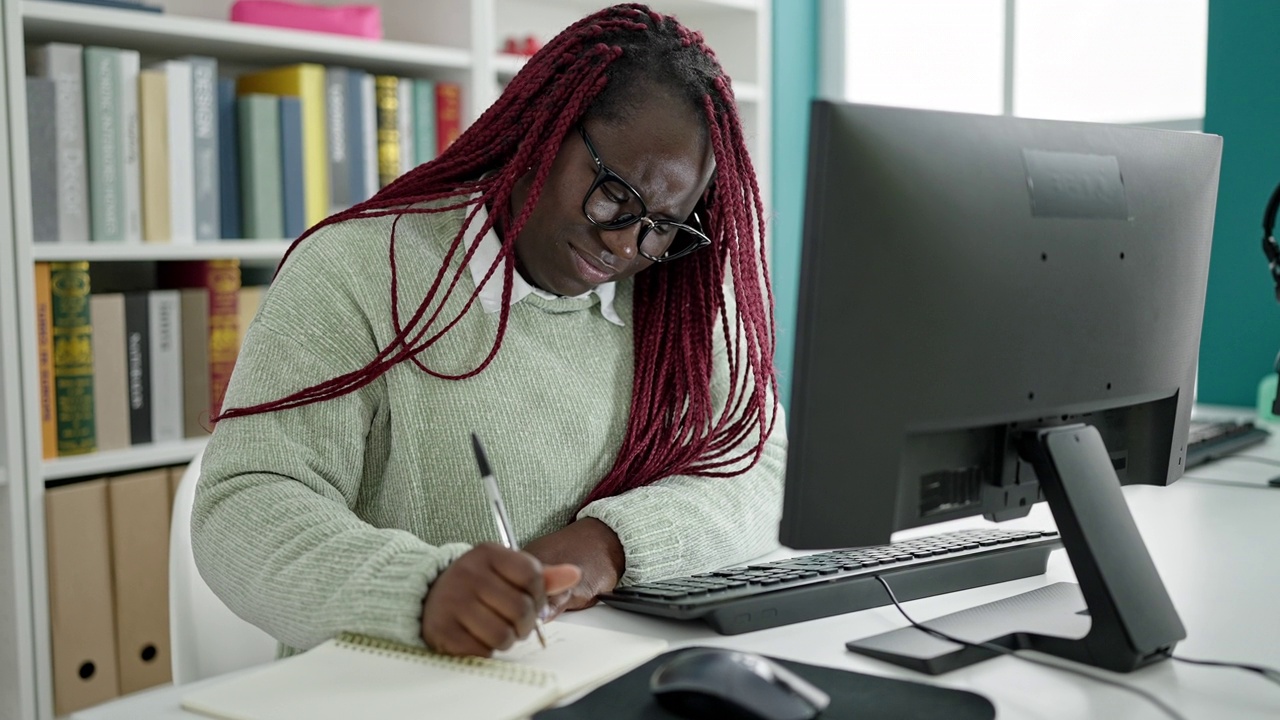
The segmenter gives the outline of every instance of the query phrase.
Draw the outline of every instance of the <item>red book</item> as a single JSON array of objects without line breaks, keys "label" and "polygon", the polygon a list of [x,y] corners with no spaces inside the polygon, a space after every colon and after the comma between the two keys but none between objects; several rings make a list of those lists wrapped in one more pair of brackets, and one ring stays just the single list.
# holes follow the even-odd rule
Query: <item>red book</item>
[{"label": "red book", "polygon": [[442,81],[436,83],[437,141],[437,154],[442,153],[452,142],[458,138],[462,131],[461,110],[461,86],[456,83]]},{"label": "red book", "polygon": [[166,263],[160,274],[163,284],[169,288],[205,288],[208,292],[208,334],[209,401],[207,417],[215,416],[221,409],[223,397],[233,369],[238,351],[239,337],[238,299],[241,282],[239,259],[217,259]]}]

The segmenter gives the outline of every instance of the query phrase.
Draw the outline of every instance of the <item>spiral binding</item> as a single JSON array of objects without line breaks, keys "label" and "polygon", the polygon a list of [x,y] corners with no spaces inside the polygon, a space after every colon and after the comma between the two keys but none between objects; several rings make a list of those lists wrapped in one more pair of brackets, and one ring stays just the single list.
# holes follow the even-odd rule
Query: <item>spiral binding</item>
[{"label": "spiral binding", "polygon": [[350,633],[343,633],[337,639],[337,645],[354,651],[400,659],[449,670],[510,682],[539,687],[556,686],[555,676],[547,671],[523,665],[486,658],[449,656],[437,654],[429,650]]}]

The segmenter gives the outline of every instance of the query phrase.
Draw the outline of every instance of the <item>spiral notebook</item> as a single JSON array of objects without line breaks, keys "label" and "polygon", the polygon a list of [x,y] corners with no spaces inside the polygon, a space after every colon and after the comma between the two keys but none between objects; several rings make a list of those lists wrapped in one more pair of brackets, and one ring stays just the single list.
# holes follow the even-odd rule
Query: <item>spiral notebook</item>
[{"label": "spiral notebook", "polygon": [[430,717],[460,717],[495,720],[522,719],[566,696],[613,679],[665,650],[664,640],[562,622],[546,624],[547,649],[541,648],[535,639],[526,640],[490,659],[445,657],[424,650],[346,633],[309,651],[265,666],[261,670],[192,692],[182,698],[182,708],[223,720],[347,720],[361,716],[389,720]]}]

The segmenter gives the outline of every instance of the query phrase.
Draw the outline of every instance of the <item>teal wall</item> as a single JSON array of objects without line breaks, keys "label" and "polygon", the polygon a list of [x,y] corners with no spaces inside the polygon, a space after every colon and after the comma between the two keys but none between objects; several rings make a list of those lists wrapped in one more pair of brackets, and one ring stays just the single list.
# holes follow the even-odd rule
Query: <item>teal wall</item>
[{"label": "teal wall", "polygon": [[789,405],[799,268],[810,101],[816,96],[818,72],[818,0],[787,0],[773,3],[773,100],[772,255],[770,259],[777,328],[777,346],[775,362],[779,374],[780,398],[785,408]]},{"label": "teal wall", "polygon": [[1224,148],[1200,358],[1198,399],[1202,402],[1253,406],[1258,382],[1270,370],[1280,344],[1280,307],[1276,303],[1261,244],[1261,219],[1268,196],[1280,181],[1280,4],[1274,0],[1210,0],[1209,11],[1205,131],[1224,136]]}]

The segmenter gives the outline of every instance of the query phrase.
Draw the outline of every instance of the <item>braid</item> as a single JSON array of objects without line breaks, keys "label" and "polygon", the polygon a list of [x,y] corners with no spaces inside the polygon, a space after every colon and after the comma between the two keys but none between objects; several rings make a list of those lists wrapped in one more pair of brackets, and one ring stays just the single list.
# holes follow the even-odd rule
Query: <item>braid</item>
[{"label": "braid", "polygon": [[[672,263],[653,266],[635,277],[633,320],[635,368],[630,412],[623,441],[613,465],[582,505],[675,475],[733,476],[755,463],[776,420],[772,294],[766,266],[763,204],[736,110],[730,83],[701,34],[638,3],[608,7],[569,26],[533,56],[489,109],[437,158],[404,174],[368,200],[317,223],[289,246],[280,267],[299,244],[323,227],[360,218],[392,217],[388,262],[391,270],[390,300],[394,337],[367,365],[270,402],[223,410],[216,420],[299,407],[358,391],[401,362],[409,361],[428,374],[453,381],[480,374],[496,356],[507,328],[514,277],[514,244],[537,204],[563,140],[586,116],[617,122],[634,106],[636,83],[648,82],[671,88],[704,118],[717,170],[704,198],[711,248]],[[464,223],[450,243],[439,272],[416,308],[400,308],[396,248],[398,223],[405,215],[438,213],[465,209]],[[478,299],[480,291],[501,268],[502,302],[495,337],[484,359],[473,368],[453,375],[428,366],[420,356],[460,322]],[[505,209],[485,216],[468,247],[462,242],[482,208],[509,209],[515,184],[532,168],[532,180],[522,208],[504,225],[499,255],[454,317],[441,317],[478,246]],[[717,418],[710,386],[716,332],[724,340],[729,362],[729,391]],[[729,275],[737,312],[729,313],[724,289]],[[754,433],[755,445],[741,448]],[[457,271],[448,270],[459,254]]]}]

